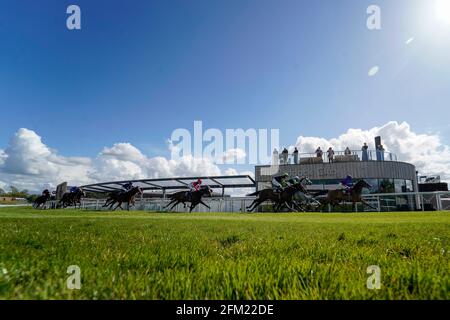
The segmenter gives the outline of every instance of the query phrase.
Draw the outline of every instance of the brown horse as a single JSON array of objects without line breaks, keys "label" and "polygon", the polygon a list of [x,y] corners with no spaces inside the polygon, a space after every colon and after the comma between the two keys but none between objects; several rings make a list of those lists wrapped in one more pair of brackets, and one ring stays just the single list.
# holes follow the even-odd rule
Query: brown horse
[{"label": "brown horse", "polygon": [[261,204],[266,201],[270,201],[275,204],[273,207],[275,212],[285,206],[291,211],[296,211],[292,205],[293,201],[293,196],[299,191],[305,190],[301,182],[286,187],[280,192],[276,192],[271,189],[264,189],[247,195],[252,196],[256,195],[259,197],[253,201],[250,205],[246,207],[248,213],[254,210]]},{"label": "brown horse", "polygon": [[168,196],[170,202],[164,207],[167,208],[170,206],[169,210],[171,210],[180,203],[183,203],[185,206],[187,201],[191,203],[189,212],[191,212],[198,204],[202,204],[210,209],[210,207],[202,201],[202,196],[207,195],[211,197],[212,195],[212,189],[208,186],[201,186],[199,190],[191,192],[187,191],[182,191],[174,193]]},{"label": "brown horse", "polygon": [[85,192],[80,188],[75,192],[68,192],[64,193],[60,201],[59,200],[58,206],[63,206],[61,207],[65,208],[72,205],[74,205],[76,209],[78,204],[81,208],[81,198],[86,196]]},{"label": "brown horse", "polygon": [[42,205],[42,208],[45,208],[45,204],[51,197],[49,190],[47,190],[47,189],[43,191],[42,195],[36,198],[33,204],[33,208],[37,209],[41,207]]},{"label": "brown horse", "polygon": [[121,191],[111,192],[103,207],[109,206],[109,209],[113,209],[112,208],[115,203],[119,203],[118,204],[113,210],[115,210],[120,207],[123,210],[122,206],[121,206],[123,202],[127,203],[127,210],[129,211],[130,206],[130,202],[134,204],[135,197],[139,192],[139,194],[143,194],[143,192],[141,188],[137,186],[136,186],[129,189],[131,190],[125,191]]},{"label": "brown horse", "polygon": [[355,208],[355,205],[360,202],[361,203],[368,206],[373,209],[376,209],[364,200],[361,196],[363,188],[366,188],[370,190],[373,187],[364,180],[359,180],[353,187],[349,193],[347,193],[343,190],[338,189],[336,190],[332,190],[328,191],[326,198],[322,202],[322,209],[325,204],[330,204],[333,208],[337,205],[343,202],[352,202],[352,209]]}]

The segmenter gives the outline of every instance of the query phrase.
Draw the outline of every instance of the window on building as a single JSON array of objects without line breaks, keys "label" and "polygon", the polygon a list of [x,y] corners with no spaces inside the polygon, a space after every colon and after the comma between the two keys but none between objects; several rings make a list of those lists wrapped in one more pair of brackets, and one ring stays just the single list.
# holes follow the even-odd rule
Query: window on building
[{"label": "window on building", "polygon": [[380,193],[393,193],[395,192],[395,188],[394,181],[393,179],[380,179],[379,182],[379,187]]},{"label": "window on building", "polygon": [[373,187],[369,190],[367,189],[363,189],[363,194],[372,194],[379,193],[379,186],[378,179],[366,179],[364,180],[372,186]]},{"label": "window on building", "polygon": [[396,179],[394,180],[395,192],[397,193],[401,193],[406,192],[406,185],[405,180],[401,179]]}]

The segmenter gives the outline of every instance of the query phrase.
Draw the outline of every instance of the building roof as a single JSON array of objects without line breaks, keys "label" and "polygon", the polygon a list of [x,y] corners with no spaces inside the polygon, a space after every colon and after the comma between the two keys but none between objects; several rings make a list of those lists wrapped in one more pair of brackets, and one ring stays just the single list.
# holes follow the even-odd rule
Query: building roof
[{"label": "building roof", "polygon": [[80,186],[84,191],[91,192],[108,192],[120,190],[125,183],[132,182],[134,186],[138,186],[143,190],[167,190],[188,189],[188,184],[200,178],[203,180],[203,185],[207,185],[213,188],[240,188],[255,187],[255,181],[250,175],[235,175],[233,176],[215,176],[193,177],[164,178],[150,179],[143,179],[105,182]]}]

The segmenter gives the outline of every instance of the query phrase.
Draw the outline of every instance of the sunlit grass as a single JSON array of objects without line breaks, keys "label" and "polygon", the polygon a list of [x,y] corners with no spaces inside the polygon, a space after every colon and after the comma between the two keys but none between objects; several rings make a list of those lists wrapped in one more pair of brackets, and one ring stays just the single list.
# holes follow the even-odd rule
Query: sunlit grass
[{"label": "sunlit grass", "polygon": [[[450,290],[449,257],[450,212],[328,214],[319,213],[297,214],[245,214],[211,213],[180,214],[133,212],[98,212],[64,210],[46,211],[27,208],[2,208],[0,212],[0,298],[5,299],[254,299],[448,299]],[[381,290],[369,290],[366,286],[367,277],[366,268],[370,265],[381,266]],[[66,289],[67,269],[68,265],[78,265],[81,269],[81,290]]]}]

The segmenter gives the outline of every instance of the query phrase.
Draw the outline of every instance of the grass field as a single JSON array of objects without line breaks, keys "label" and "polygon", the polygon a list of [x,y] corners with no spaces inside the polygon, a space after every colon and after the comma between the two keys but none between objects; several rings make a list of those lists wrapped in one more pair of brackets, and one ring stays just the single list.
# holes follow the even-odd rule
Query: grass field
[{"label": "grass field", "polygon": [[[227,213],[179,214],[136,212],[97,212],[64,210],[42,211],[25,208],[1,208],[0,213],[0,299],[450,299],[450,262],[449,264],[450,212],[327,214],[313,213],[303,214],[231,214]],[[81,270],[81,290],[69,290],[66,286],[68,265],[78,265]],[[369,290],[365,284],[370,275],[365,272],[369,265],[378,265],[381,269],[381,290]]]}]

